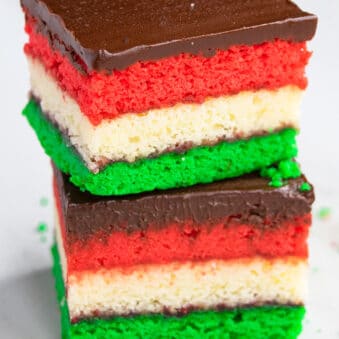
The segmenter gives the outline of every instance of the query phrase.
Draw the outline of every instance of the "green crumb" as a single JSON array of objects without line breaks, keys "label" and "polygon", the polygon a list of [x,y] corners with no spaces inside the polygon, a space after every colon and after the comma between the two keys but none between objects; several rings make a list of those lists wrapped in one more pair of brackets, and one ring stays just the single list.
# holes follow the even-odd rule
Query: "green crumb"
[{"label": "green crumb", "polygon": [[328,219],[331,215],[331,209],[328,207],[324,207],[320,209],[318,213],[318,218],[322,220]]},{"label": "green crumb", "polygon": [[49,204],[48,198],[44,197],[43,196],[40,200],[40,206],[44,207],[48,206],[48,202]]},{"label": "green crumb", "polygon": [[284,184],[282,176],[278,173],[276,174],[272,177],[271,183],[270,181],[269,185],[272,187],[274,187],[278,188],[283,186]]},{"label": "green crumb", "polygon": [[39,223],[36,229],[37,232],[41,234],[46,233],[48,229],[48,227],[46,223],[42,222],[40,223]]},{"label": "green crumb", "polygon": [[292,159],[286,159],[288,160],[283,160],[277,163],[275,166],[264,168],[261,170],[260,175],[263,177],[271,179],[269,186],[278,188],[283,186],[285,180],[289,179],[293,179],[297,178],[301,176],[301,171],[299,165]]},{"label": "green crumb", "polygon": [[272,180],[269,184],[269,186],[276,188],[279,188],[284,186],[284,182],[281,180]]},{"label": "green crumb", "polygon": [[306,182],[305,182],[301,184],[300,189],[301,192],[307,192],[311,191],[312,188],[310,184]]},{"label": "green crumb", "polygon": [[261,176],[269,178],[272,178],[278,174],[278,170],[277,169],[273,167],[268,167],[270,168],[263,168],[261,171]]},{"label": "green crumb", "polygon": [[293,179],[297,178],[301,176],[301,172],[299,164],[292,160],[293,159],[287,159],[289,160],[284,160],[280,162],[279,161],[278,167],[279,171],[284,179]]}]

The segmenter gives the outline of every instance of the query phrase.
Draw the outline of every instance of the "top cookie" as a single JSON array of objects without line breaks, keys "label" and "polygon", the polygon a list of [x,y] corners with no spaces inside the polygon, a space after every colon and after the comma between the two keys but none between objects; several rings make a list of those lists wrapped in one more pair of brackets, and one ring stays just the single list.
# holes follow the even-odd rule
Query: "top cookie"
[{"label": "top cookie", "polygon": [[145,0],[117,0],[113,1],[101,0],[84,0],[80,1],[62,0],[20,0],[28,16],[33,17],[39,27],[39,31],[48,37],[52,46],[64,54],[73,53],[77,55],[89,70],[100,70],[111,71],[115,69],[123,69],[138,61],[154,60],[182,53],[213,55],[217,49],[226,49],[231,46],[242,44],[251,45],[278,39],[297,41],[309,40],[315,35],[317,17],[303,11],[289,0],[208,0],[159,0],[155,1]]}]

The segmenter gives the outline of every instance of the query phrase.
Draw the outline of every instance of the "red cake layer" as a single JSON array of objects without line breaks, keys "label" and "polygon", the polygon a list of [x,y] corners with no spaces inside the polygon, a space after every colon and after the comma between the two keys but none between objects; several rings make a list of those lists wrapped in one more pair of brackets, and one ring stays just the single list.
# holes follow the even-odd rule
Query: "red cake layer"
[{"label": "red cake layer", "polygon": [[85,241],[76,241],[72,242],[68,240],[59,197],[55,187],[55,197],[59,221],[67,258],[69,272],[89,270],[108,269],[118,266],[126,267],[138,264],[163,264],[175,261],[202,261],[212,259],[222,259],[226,260],[256,256],[272,257],[293,256],[304,258],[308,257],[307,240],[311,219],[311,214],[293,218],[285,222],[275,229],[262,229],[257,226],[229,222],[229,218],[225,218],[225,222],[219,221],[212,225],[195,225],[191,222],[167,225],[161,229],[154,229],[151,224],[147,230],[130,233],[122,232],[114,232],[108,237],[99,232]]},{"label": "red cake layer", "polygon": [[105,119],[112,119],[124,113],[141,112],[154,108],[159,108],[171,106],[177,103],[201,103],[208,97],[236,94],[243,90],[276,89],[286,85],[295,85],[303,89],[306,87],[305,67],[311,54],[306,50],[306,43],[297,43],[279,40],[252,46],[235,46],[225,51],[218,51],[214,57],[195,56],[187,54],[162,59],[152,62],[139,62],[122,71],[115,71],[110,74],[105,74],[92,71],[87,73],[78,71],[67,58],[58,51],[51,50],[47,37],[35,32],[33,21],[27,21],[26,30],[29,35],[29,42],[25,47],[25,51],[29,56],[37,58],[44,64],[46,68],[57,80],[61,88],[66,91],[77,101],[82,111],[95,126]]},{"label": "red cake layer", "polygon": [[104,243],[99,233],[84,244],[80,242],[69,244],[66,249],[69,271],[96,270],[103,268],[124,267],[139,264],[164,264],[175,261],[202,261],[212,259],[221,259],[225,260],[257,256],[272,257],[293,256],[306,258],[308,253],[306,243],[311,217],[307,215],[282,224],[280,229],[272,231],[263,231],[250,225],[228,224],[226,228],[223,222],[213,225],[200,225],[196,228],[190,223],[183,225],[172,224],[161,230],[155,231],[136,232],[129,235],[122,232],[112,234]]}]

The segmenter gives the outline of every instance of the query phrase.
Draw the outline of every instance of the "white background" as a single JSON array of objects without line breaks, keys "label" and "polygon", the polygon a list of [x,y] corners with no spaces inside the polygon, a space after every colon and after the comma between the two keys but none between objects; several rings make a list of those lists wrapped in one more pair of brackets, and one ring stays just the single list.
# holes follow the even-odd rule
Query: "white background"
[{"label": "white background", "polygon": [[[59,320],[50,270],[51,264],[49,249],[52,237],[51,172],[49,162],[38,143],[36,137],[20,113],[27,100],[27,93],[29,88],[27,68],[22,50],[26,38],[23,32],[23,15],[16,0],[0,0],[0,116],[0,200],[0,338],[11,339],[38,339],[59,338]],[[299,2],[304,8],[317,14],[320,20],[318,33],[311,46],[315,53],[309,68],[310,86],[304,99],[302,129],[299,140],[300,152],[299,159],[305,172],[316,187],[317,201],[314,208],[314,224],[311,237],[310,295],[303,339],[322,338],[326,339],[339,338],[339,150],[339,104],[339,0],[307,0]],[[46,222],[49,228],[47,235],[47,242],[43,242],[36,229],[39,222]],[[331,211],[330,217],[323,221],[317,215],[322,207],[329,207]],[[40,206],[40,200],[46,196],[50,202],[47,207]]]}]

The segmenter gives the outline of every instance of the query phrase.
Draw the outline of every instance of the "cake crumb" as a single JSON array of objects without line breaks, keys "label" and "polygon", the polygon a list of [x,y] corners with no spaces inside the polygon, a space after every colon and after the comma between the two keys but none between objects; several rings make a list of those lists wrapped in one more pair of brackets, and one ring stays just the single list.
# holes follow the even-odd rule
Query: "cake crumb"
[{"label": "cake crumb", "polygon": [[318,212],[318,218],[321,220],[328,220],[331,216],[331,209],[328,207],[322,207]]},{"label": "cake crumb", "polygon": [[40,206],[44,207],[48,206],[48,202],[49,204],[48,198],[44,197],[43,196],[40,200]]},{"label": "cake crumb", "polygon": [[48,239],[47,238],[48,225],[44,222],[40,222],[37,226],[36,228],[36,232],[40,235],[40,242],[42,243],[46,243]]},{"label": "cake crumb", "polygon": [[295,179],[301,176],[301,171],[298,163],[297,163],[292,159],[287,159],[289,160],[284,160],[273,166],[261,169],[260,174],[263,177],[271,179],[268,186],[279,188],[285,185],[285,180],[290,179]]},{"label": "cake crumb", "polygon": [[311,191],[312,188],[310,184],[306,182],[305,182],[301,184],[300,188],[299,188],[301,192],[307,192]]},{"label": "cake crumb", "polygon": [[47,224],[43,222],[40,222],[37,227],[36,230],[38,233],[42,234],[47,232],[48,228]]}]

